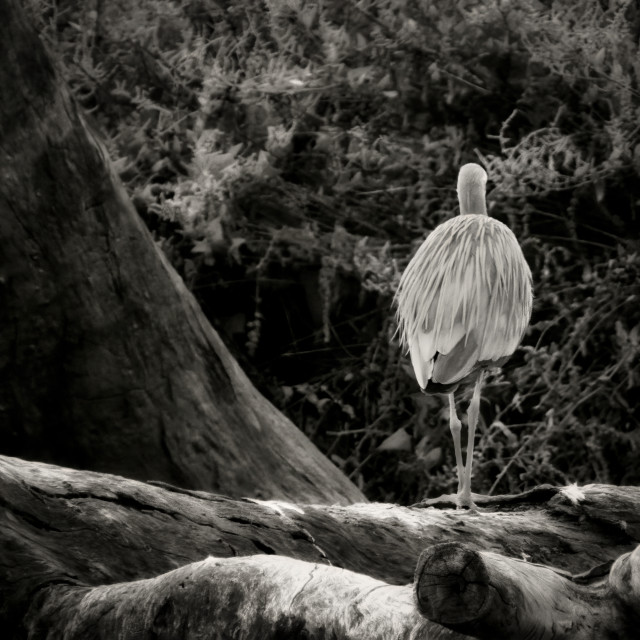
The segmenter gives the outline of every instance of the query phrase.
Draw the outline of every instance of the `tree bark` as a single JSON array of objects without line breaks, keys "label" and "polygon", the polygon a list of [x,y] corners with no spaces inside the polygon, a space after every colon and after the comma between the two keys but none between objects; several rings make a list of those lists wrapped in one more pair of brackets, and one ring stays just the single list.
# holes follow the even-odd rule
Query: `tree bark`
[{"label": "tree bark", "polygon": [[[0,620],[9,637],[123,638],[196,637],[208,627],[212,638],[229,637],[234,629],[239,638],[301,637],[304,629],[309,638],[409,637],[550,638],[634,638],[639,607],[638,550],[631,554],[640,540],[640,488],[594,485],[583,487],[545,487],[519,498],[497,497],[478,514],[455,510],[375,504],[328,506],[230,498],[0,456]],[[417,610],[411,597],[414,573]]]},{"label": "tree bark", "polygon": [[237,496],[245,495],[343,503],[365,500],[363,494],[318,451],[297,428],[258,393],[234,361],[188,291],[153,242],[112,171],[104,149],[74,105],[17,0],[0,2],[0,251],[0,452],[146,479],[150,478]]}]

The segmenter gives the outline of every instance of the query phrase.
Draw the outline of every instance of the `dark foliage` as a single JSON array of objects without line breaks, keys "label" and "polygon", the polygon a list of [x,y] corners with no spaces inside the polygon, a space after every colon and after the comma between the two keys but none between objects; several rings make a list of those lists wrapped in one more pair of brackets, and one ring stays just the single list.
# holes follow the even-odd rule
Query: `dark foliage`
[{"label": "dark foliage", "polygon": [[492,373],[484,390],[474,489],[507,492],[545,482],[640,483],[640,432],[638,411],[640,338],[638,204],[640,200],[640,70],[637,60],[640,17],[634,2],[548,2],[365,0],[360,2],[160,0],[32,1],[34,17],[75,93],[108,139],[112,157],[142,217],[256,384],[374,499],[408,502],[452,488],[455,477],[445,401],[419,394],[411,368],[395,341],[392,299],[401,271],[430,228],[456,213],[454,182],[461,163],[480,160],[490,173],[490,214],[509,224],[521,241],[534,275],[536,299],[532,324],[520,349],[502,371]]}]

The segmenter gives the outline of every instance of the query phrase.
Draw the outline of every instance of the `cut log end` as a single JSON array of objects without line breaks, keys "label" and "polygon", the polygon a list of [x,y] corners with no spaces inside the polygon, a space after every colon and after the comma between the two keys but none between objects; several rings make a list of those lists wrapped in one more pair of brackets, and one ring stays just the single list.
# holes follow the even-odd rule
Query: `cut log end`
[{"label": "cut log end", "polygon": [[500,640],[514,638],[553,638],[557,640],[592,640],[604,638],[636,638],[640,615],[640,547],[622,556],[613,564],[607,583],[589,587],[574,583],[569,574],[541,565],[484,551],[478,551],[457,542],[434,545],[422,553],[415,574],[414,593],[418,611],[427,618],[460,633],[483,639]]},{"label": "cut log end", "polygon": [[489,586],[489,576],[481,556],[459,543],[452,542],[433,546],[422,553],[417,566],[415,577],[415,596],[418,609],[426,617],[443,625],[471,622],[483,617],[492,604],[496,592]]}]

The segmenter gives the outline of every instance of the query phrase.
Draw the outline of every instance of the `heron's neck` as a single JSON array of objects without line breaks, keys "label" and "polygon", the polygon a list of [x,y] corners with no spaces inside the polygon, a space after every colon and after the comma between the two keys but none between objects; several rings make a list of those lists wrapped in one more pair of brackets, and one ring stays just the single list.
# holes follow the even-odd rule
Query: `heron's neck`
[{"label": "heron's neck", "polygon": [[487,215],[485,196],[485,188],[483,184],[465,184],[459,189],[458,193],[461,215],[470,214],[476,214]]}]

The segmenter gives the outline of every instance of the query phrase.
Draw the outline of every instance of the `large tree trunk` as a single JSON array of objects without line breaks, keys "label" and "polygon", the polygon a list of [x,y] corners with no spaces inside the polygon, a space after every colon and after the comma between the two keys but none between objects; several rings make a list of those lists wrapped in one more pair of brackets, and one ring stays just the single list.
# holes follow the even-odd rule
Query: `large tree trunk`
[{"label": "large tree trunk", "polygon": [[640,615],[640,551],[631,552],[640,540],[640,489],[602,486],[543,488],[515,499],[496,497],[477,514],[446,509],[401,507],[385,504],[325,506],[254,500],[234,500],[206,493],[151,485],[117,477],[0,457],[0,626],[9,638],[245,638],[454,638],[458,637],[564,639],[635,638]]},{"label": "large tree trunk", "polygon": [[343,503],[365,500],[362,494],[278,411],[258,393],[234,361],[173,269],[169,266],[136,215],[101,146],[70,99],[35,32],[27,23],[18,0],[1,0],[0,11],[0,263],[0,452],[146,479],[150,478],[231,494]]}]

